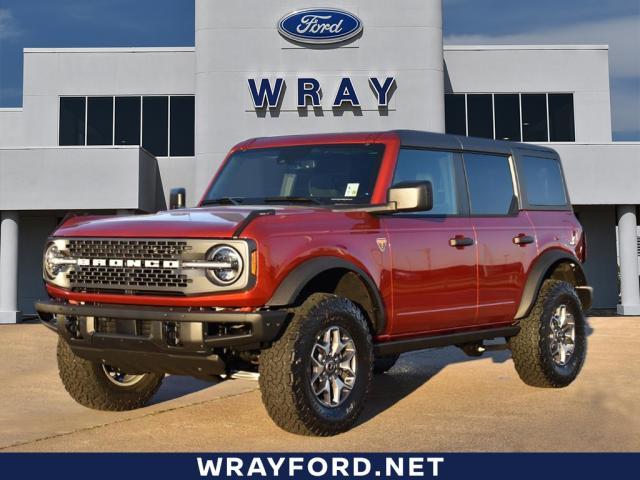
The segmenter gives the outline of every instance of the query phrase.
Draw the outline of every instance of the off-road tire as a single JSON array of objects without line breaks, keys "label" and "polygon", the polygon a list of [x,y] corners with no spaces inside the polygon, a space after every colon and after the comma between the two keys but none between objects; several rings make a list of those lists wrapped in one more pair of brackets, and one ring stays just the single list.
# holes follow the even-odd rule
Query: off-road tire
[{"label": "off-road tire", "polygon": [[118,411],[131,410],[143,407],[158,390],[162,382],[164,374],[148,373],[138,382],[129,386],[119,386],[110,381],[104,371],[100,362],[95,362],[84,359],[75,355],[65,340],[59,338],[57,349],[57,358],[60,377],[65,388],[72,398],[81,405],[97,410]]},{"label": "off-road tire", "polygon": [[[259,368],[260,373],[259,382],[263,402],[270,417],[278,426],[289,432],[302,435],[331,436],[350,429],[363,409],[372,380],[373,358],[372,338],[366,320],[357,306],[347,299],[330,294],[318,293],[310,296],[295,312],[282,337],[261,353]],[[338,326],[348,331],[356,347],[357,372],[353,390],[341,405],[329,408],[321,404],[312,392],[309,380],[309,372],[311,361],[311,351],[319,334],[330,326]]]},{"label": "off-road tire", "polygon": [[[563,281],[549,279],[544,281],[535,303],[528,316],[520,321],[520,332],[515,336],[508,339],[508,344],[512,352],[512,356],[516,370],[520,377],[526,384],[537,387],[550,388],[560,388],[568,386],[578,375],[583,365],[585,359],[587,346],[586,335],[586,324],[580,301],[572,285]],[[575,349],[565,366],[560,366],[553,361],[549,339],[551,332],[550,322],[554,311],[562,304],[566,305],[568,310],[573,314],[575,322]]]},{"label": "off-road tire", "polygon": [[400,356],[399,354],[395,355],[389,355],[385,356],[375,357],[373,370],[374,374],[381,374],[385,373],[391,369],[395,365],[398,360]]}]

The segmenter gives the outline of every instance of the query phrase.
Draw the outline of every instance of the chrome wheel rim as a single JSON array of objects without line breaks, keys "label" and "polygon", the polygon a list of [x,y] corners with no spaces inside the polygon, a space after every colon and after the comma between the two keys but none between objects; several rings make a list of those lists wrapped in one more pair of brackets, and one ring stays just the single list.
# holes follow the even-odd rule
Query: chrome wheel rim
[{"label": "chrome wheel rim", "polygon": [[137,375],[127,374],[121,371],[117,368],[102,363],[102,368],[108,380],[114,384],[121,387],[126,386],[131,386],[136,384],[141,381],[144,377],[144,375]]},{"label": "chrome wheel rim", "polygon": [[334,408],[340,406],[349,396],[356,382],[357,359],[355,343],[348,332],[343,328],[336,326],[331,326],[320,333],[317,337],[311,352],[311,362],[309,376],[311,389],[317,400],[325,407]]},{"label": "chrome wheel rim", "polygon": [[550,323],[549,346],[554,363],[559,366],[564,366],[568,363],[574,352],[575,348],[575,319],[572,313],[567,310],[567,306],[563,304],[556,308],[551,318]]}]

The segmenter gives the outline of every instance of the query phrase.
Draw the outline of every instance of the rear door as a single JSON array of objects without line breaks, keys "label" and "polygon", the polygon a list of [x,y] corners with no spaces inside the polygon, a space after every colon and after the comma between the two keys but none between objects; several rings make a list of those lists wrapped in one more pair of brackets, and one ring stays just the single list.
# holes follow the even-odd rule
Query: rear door
[{"label": "rear door", "polygon": [[473,325],[475,320],[477,293],[475,235],[467,215],[467,202],[463,168],[460,154],[448,151],[402,148],[399,154],[393,184],[408,181],[431,181],[433,189],[434,207],[430,212],[400,213],[382,217],[383,226],[388,232],[390,253],[392,257],[393,313],[392,335],[413,334],[458,328]]},{"label": "rear door", "polygon": [[464,163],[467,181],[471,216],[477,239],[478,267],[478,307],[476,323],[480,325],[511,323],[517,309],[529,266],[536,256],[537,248],[534,228],[526,212],[519,210],[514,164],[511,156],[480,153],[464,153]]}]

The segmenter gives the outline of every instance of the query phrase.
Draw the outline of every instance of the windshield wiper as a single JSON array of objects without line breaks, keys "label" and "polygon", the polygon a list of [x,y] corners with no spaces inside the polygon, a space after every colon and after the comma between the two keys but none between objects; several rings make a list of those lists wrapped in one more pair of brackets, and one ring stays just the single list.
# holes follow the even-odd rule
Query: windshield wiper
[{"label": "windshield wiper", "polygon": [[319,200],[314,198],[309,197],[293,196],[276,196],[272,197],[267,197],[262,200],[266,203],[299,203],[318,204],[320,205],[324,203]]},{"label": "windshield wiper", "polygon": [[221,198],[209,199],[205,200],[200,204],[203,205],[236,205],[240,204],[242,199],[238,198],[228,197],[219,197]]}]

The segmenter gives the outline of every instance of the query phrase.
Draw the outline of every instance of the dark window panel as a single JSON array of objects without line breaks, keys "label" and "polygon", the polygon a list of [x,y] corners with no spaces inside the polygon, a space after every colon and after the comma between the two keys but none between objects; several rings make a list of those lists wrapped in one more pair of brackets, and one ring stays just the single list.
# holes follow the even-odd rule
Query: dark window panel
[{"label": "dark window panel", "polygon": [[60,103],[59,132],[59,145],[63,146],[74,145],[85,145],[85,97],[60,97]]},{"label": "dark window panel", "polygon": [[466,123],[465,100],[465,94],[445,94],[445,124],[446,134],[466,135]]},{"label": "dark window panel", "polygon": [[571,142],[575,141],[574,111],[573,94],[549,94],[549,117],[550,141],[564,141]]},{"label": "dark window panel", "polygon": [[526,142],[543,142],[548,141],[547,120],[547,115],[546,94],[522,94],[521,98],[522,102],[522,112],[523,140]]},{"label": "dark window panel", "polygon": [[559,162],[554,159],[525,156],[519,160],[519,168],[526,194],[529,204],[537,206],[563,206],[567,204],[567,200]]},{"label": "dark window panel", "polygon": [[493,117],[492,94],[468,94],[467,99],[468,131],[468,135],[473,137],[494,138],[493,125]]},{"label": "dark window panel", "polygon": [[500,140],[521,141],[520,122],[520,107],[518,94],[496,94],[494,97],[495,119],[495,138]]},{"label": "dark window panel", "polygon": [[140,114],[141,102],[140,97],[116,97],[115,102],[115,145],[140,145]]},{"label": "dark window panel", "polygon": [[160,157],[167,156],[168,150],[168,96],[158,97],[150,96],[148,97],[143,97],[142,145],[147,150],[154,155]]},{"label": "dark window panel", "polygon": [[113,141],[113,97],[89,97],[87,108],[87,145],[112,145]]},{"label": "dark window panel", "polygon": [[170,156],[194,156],[194,143],[195,109],[193,96],[171,96],[170,101]]},{"label": "dark window panel", "polygon": [[476,215],[505,215],[511,212],[515,199],[511,173],[508,158],[502,156],[481,154],[464,154],[464,160],[467,177],[471,214]]}]

